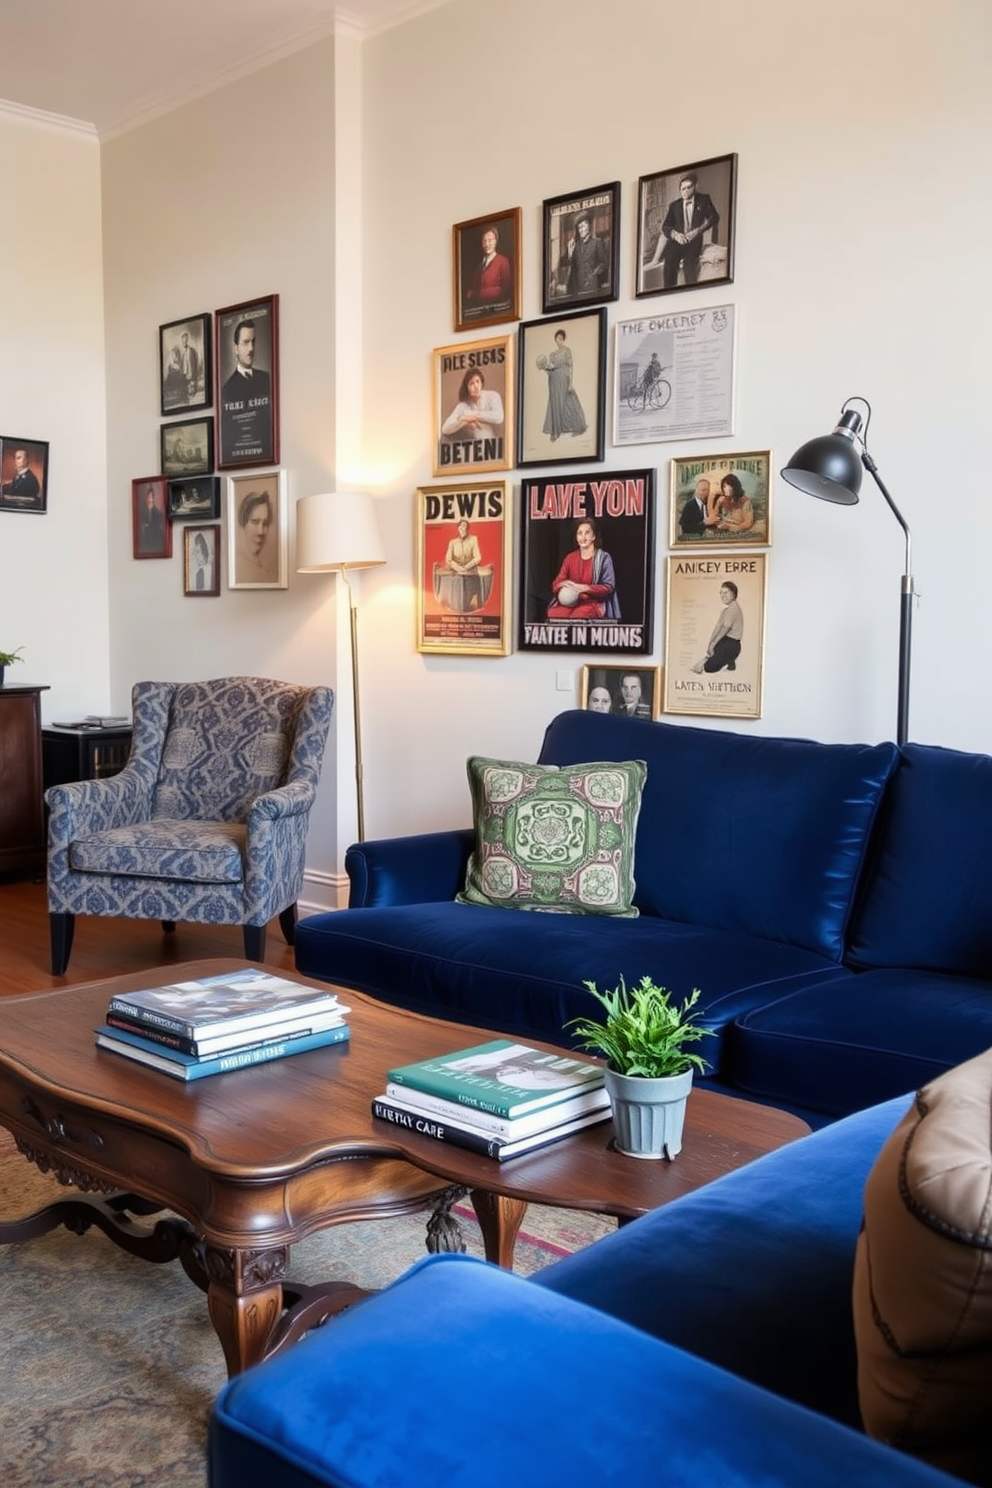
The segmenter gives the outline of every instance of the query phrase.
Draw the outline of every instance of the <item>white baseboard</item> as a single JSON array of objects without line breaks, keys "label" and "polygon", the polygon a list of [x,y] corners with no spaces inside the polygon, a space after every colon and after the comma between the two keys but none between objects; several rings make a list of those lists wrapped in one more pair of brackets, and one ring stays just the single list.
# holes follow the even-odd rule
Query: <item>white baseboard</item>
[{"label": "white baseboard", "polygon": [[301,918],[306,916],[347,907],[350,887],[350,882],[347,873],[331,873],[314,870],[308,870],[305,874],[301,895],[298,901],[298,911]]}]

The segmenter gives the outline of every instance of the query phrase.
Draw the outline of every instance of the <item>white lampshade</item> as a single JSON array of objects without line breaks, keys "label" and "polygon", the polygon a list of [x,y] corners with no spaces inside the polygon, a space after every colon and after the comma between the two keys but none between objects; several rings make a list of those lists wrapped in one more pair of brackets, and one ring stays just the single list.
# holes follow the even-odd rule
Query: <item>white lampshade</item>
[{"label": "white lampshade", "polygon": [[381,565],[386,561],[379,533],[372,496],[362,492],[331,492],[300,498],[297,503],[296,556],[298,573],[324,572]]}]

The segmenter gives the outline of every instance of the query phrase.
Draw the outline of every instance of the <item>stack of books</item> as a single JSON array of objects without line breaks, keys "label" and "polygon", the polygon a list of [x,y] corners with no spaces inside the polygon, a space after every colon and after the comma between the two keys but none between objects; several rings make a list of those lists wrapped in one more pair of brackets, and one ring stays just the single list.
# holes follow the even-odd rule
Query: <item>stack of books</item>
[{"label": "stack of books", "polygon": [[496,1040],[432,1059],[397,1067],[388,1072],[386,1091],[372,1101],[373,1116],[418,1134],[469,1149],[502,1161],[530,1152],[608,1118],[611,1113],[601,1065],[579,1058],[548,1053],[509,1040]]},{"label": "stack of books", "polygon": [[109,1001],[105,1022],[96,1029],[97,1046],[136,1061],[187,1082],[214,1074],[225,1073],[348,1040],[350,1031],[345,1019],[349,1010],[332,991],[318,990],[253,968],[116,996]]}]

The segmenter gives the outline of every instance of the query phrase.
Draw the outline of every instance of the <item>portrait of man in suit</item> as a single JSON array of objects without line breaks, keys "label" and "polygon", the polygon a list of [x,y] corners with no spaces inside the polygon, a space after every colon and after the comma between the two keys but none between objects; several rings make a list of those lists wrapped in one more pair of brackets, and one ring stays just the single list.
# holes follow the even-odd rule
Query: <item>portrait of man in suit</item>
[{"label": "portrait of man in suit", "polygon": [[241,465],[277,463],[278,457],[278,430],[276,400],[276,339],[275,310],[277,296],[254,305],[236,306],[216,313],[219,397],[219,465],[223,468]]},{"label": "portrait of man in suit", "polygon": [[47,468],[47,444],[3,438],[2,443],[2,457],[0,461],[0,506],[9,510],[44,512],[46,508]]},{"label": "portrait of man in suit", "polygon": [[687,165],[677,171],[661,172],[639,179],[638,281],[636,290],[637,296],[693,287],[698,284],[732,280],[737,157],[732,155]]}]

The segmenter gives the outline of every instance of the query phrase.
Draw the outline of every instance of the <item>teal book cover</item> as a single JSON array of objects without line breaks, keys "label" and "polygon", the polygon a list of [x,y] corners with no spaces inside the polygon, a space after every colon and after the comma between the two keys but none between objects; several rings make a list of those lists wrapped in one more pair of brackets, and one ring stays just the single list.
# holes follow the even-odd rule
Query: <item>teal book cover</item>
[{"label": "teal book cover", "polygon": [[391,1069],[387,1080],[449,1099],[457,1103],[507,1117],[554,1104],[603,1084],[603,1067],[589,1060],[540,1050],[509,1040],[493,1040],[481,1045]]}]

